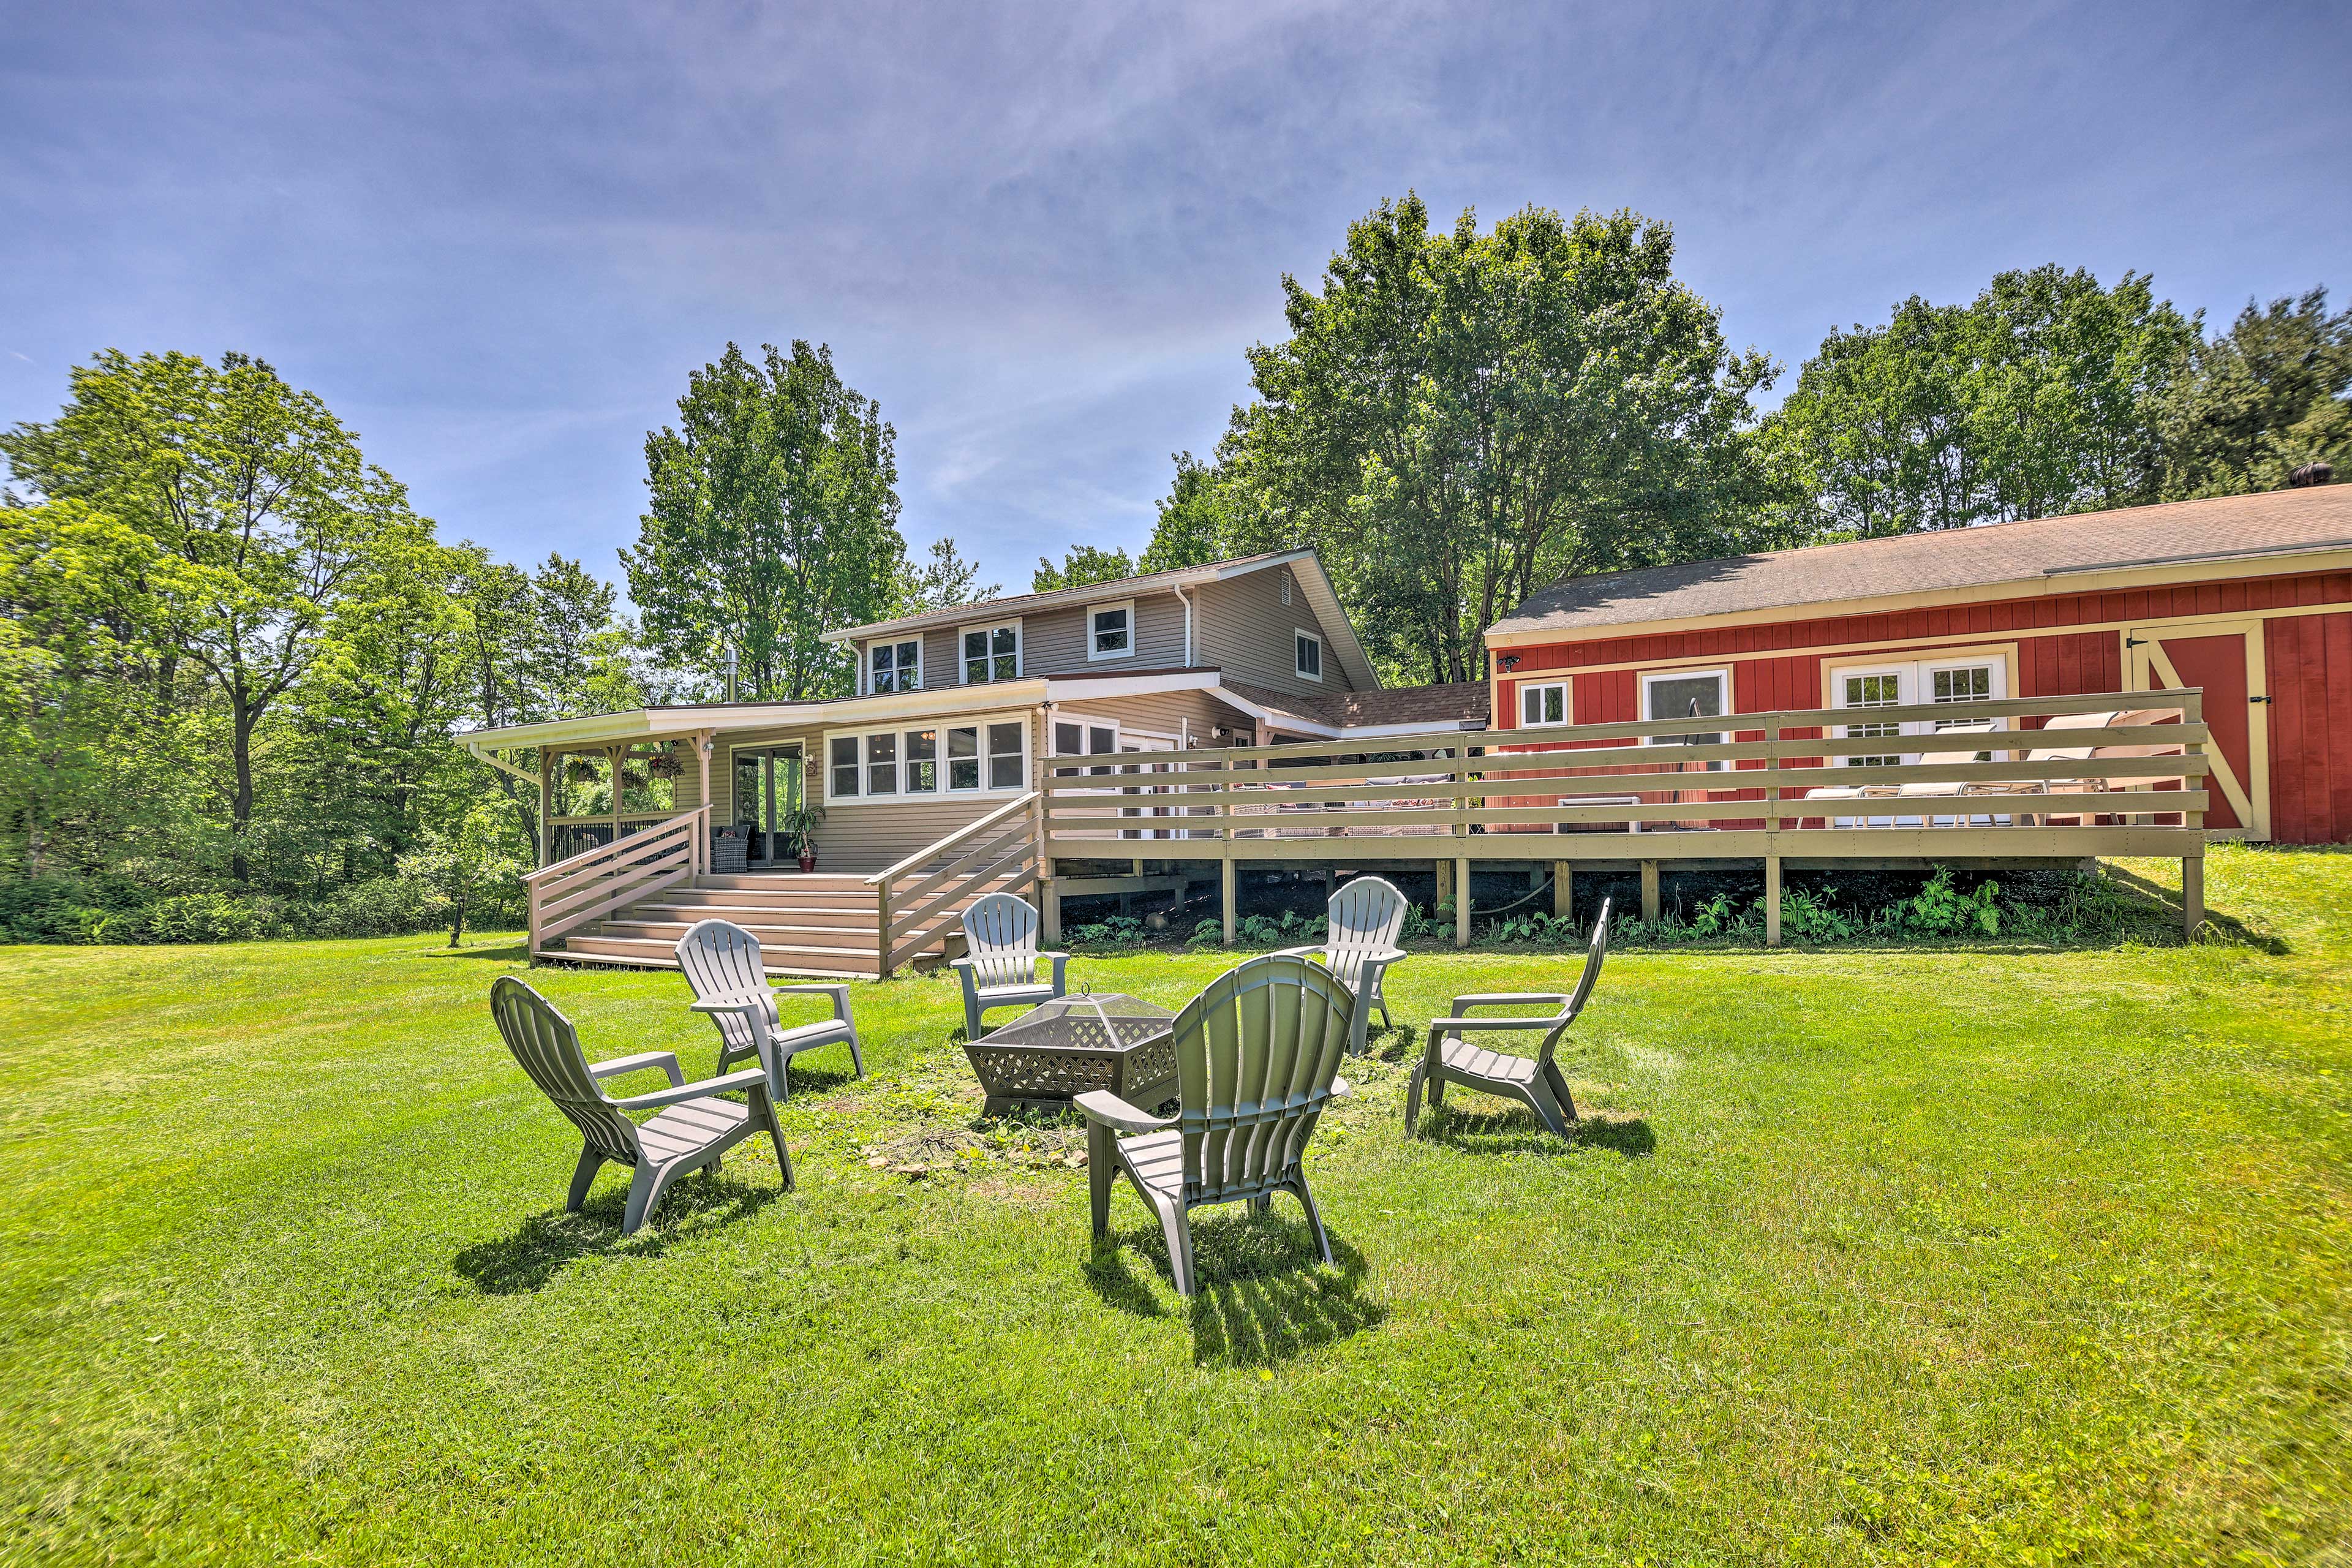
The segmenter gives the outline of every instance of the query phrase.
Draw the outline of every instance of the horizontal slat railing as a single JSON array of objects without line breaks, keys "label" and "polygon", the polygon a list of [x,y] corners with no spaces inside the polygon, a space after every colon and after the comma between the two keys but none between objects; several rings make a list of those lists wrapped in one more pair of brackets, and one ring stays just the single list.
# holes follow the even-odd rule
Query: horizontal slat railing
[{"label": "horizontal slat railing", "polygon": [[[1443,731],[1364,741],[1153,753],[1148,775],[1049,774],[1043,784],[1047,849],[1055,856],[1115,855],[1139,804],[1173,813],[1155,820],[1216,842],[1209,856],[1234,856],[1249,842],[1346,839],[1405,857],[1468,855],[1471,836],[1560,829],[1689,830],[1675,847],[1646,840],[1640,856],[1712,854],[1705,837],[1757,831],[1806,841],[1789,853],[1839,853],[1822,837],[1916,827],[1927,833],[2032,831],[2038,853],[2061,853],[2046,818],[2063,816],[2086,832],[2102,817],[2133,829],[2133,844],[2156,843],[2167,829],[2200,836],[2210,764],[2198,689],[1848,710],[1810,710],[1479,732]],[[2161,721],[2041,731],[2021,721],[2137,710]],[[1849,736],[1849,725],[1946,725],[1942,732]],[[1915,760],[1856,766],[1843,759],[1893,755]],[[1724,737],[1701,745],[1673,741],[1695,731]],[[2005,728],[1952,732],[1948,727],[1987,721]],[[1565,848],[1524,847],[1528,858],[1549,858]],[[1859,798],[1814,797],[1814,790],[1867,792]],[[1990,760],[1923,760],[1987,752]],[[2048,755],[2061,750],[2107,755]]]},{"label": "horizontal slat railing", "polygon": [[984,890],[1021,890],[1035,880],[1038,854],[1035,816],[1040,795],[1034,790],[1024,794],[866,879],[877,892],[878,966],[884,979],[931,941],[929,925],[949,909]]},{"label": "horizontal slat railing", "polygon": [[706,868],[708,805],[674,814],[656,826],[541,868],[525,876],[531,953],[539,956],[556,939],[678,882],[691,879]]}]

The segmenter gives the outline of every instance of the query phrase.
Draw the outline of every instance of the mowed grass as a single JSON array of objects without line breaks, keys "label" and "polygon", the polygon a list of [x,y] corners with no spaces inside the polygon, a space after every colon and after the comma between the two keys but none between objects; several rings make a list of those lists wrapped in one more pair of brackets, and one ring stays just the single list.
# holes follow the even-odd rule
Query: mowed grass
[{"label": "mowed grass", "polygon": [[[616,1233],[625,1175],[607,1169],[583,1219],[560,1211],[578,1139],[513,1067],[483,1005],[491,978],[519,967],[510,938],[446,953],[431,939],[147,950],[0,949],[0,1556],[10,1562],[659,1563],[2344,1562],[2352,1530],[2352,856],[2221,850],[2210,862],[2210,900],[2258,939],[2186,949],[1719,952],[1615,958],[1565,1058],[1592,1121],[1566,1147],[1496,1102],[1463,1096],[1417,1144],[1399,1136],[1411,1028],[1383,1034],[1309,1157],[1339,1265],[1315,1267],[1295,1206],[1200,1216],[1203,1296],[1179,1300],[1143,1205],[1120,1194],[1118,1249],[1090,1257],[1082,1170],[971,1157],[918,1180],[870,1168],[866,1150],[978,1116],[950,982],[908,980],[856,991],[871,1077],[817,1056],[786,1111],[799,1188],[751,1147],[625,1242]],[[602,1056],[666,1046],[707,1075],[715,1040],[676,975],[543,969],[533,977]],[[1454,992],[1559,986],[1572,959],[1424,952],[1391,977],[1400,1026],[1421,1025]],[[1216,953],[1077,961],[1074,979],[1176,1005],[1228,960]]]}]

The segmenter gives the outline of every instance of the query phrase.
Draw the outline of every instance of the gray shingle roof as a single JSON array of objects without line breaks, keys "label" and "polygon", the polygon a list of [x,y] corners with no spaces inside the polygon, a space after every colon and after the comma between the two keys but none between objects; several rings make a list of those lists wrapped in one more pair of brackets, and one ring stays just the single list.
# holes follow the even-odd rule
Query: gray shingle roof
[{"label": "gray shingle roof", "polygon": [[1569,632],[2032,581],[2105,569],[2352,547],[2352,484],[2147,506],[1834,544],[1567,579],[1538,592],[1489,633]]}]

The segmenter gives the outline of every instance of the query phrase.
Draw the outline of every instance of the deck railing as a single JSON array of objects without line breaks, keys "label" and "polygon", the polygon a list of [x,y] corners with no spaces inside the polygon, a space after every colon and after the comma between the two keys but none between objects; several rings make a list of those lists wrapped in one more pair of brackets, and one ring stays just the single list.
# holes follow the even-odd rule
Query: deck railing
[{"label": "deck railing", "polygon": [[599,845],[524,876],[529,910],[530,952],[538,956],[566,932],[605,917],[656,892],[698,876],[708,868],[708,805],[671,815],[657,824],[626,832],[617,843]]},{"label": "deck railing", "polygon": [[2201,858],[2210,758],[2199,689],[1866,708],[1792,710],[1472,732],[1455,730],[1364,740],[1156,753],[1132,786],[1097,774],[1045,778],[1045,851],[1052,859],[1130,857],[1138,795],[1150,794],[1182,838],[1162,853],[1204,859],[1234,860],[1438,859],[1636,860],[1648,870],[1657,860],[1763,858],[1776,891],[1781,858],[2032,858],[2139,854]]},{"label": "deck railing", "polygon": [[930,928],[949,910],[984,891],[1024,892],[1036,880],[1038,869],[1037,792],[1031,790],[866,879],[877,890],[879,973],[884,978],[931,941]]}]

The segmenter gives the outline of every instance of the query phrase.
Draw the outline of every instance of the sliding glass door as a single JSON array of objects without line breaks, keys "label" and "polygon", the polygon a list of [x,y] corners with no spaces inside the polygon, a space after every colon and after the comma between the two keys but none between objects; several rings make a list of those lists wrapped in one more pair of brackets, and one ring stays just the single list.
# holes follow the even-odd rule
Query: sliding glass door
[{"label": "sliding glass door", "polygon": [[796,744],[732,750],[732,820],[737,832],[747,839],[747,863],[754,868],[789,865],[798,860],[798,838],[784,826],[803,804],[803,748]]}]

